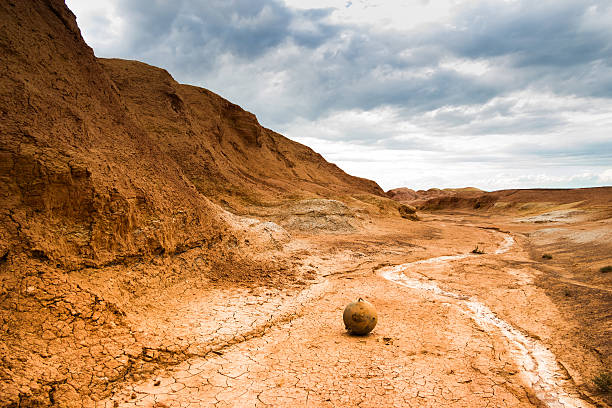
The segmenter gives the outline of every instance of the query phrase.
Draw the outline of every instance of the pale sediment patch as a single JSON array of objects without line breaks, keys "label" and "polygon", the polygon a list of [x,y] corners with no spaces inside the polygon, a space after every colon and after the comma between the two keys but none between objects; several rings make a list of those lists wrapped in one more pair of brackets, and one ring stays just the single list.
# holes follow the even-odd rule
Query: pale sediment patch
[{"label": "pale sediment patch", "polygon": [[537,215],[526,217],[516,219],[517,222],[524,223],[554,223],[552,222],[568,223],[576,220],[580,216],[584,214],[584,211],[580,210],[566,209],[564,210],[560,210],[552,211],[545,213]]},{"label": "pale sediment patch", "polygon": [[[403,273],[412,268],[418,269],[421,265],[437,265],[470,257],[475,255],[464,254],[460,255],[437,257],[382,269],[379,274],[386,279],[402,286],[418,290],[430,292],[439,296],[455,299],[459,307],[481,328],[487,332],[492,332],[496,331],[506,339],[511,354],[520,370],[519,374],[524,382],[531,388],[538,399],[547,406],[551,408],[572,407],[586,408],[592,406],[579,398],[577,391],[570,391],[573,387],[565,372],[560,368],[555,356],[543,343],[530,337],[499,317],[485,305],[473,297],[443,289],[430,280],[426,281],[408,277]],[[495,253],[500,254],[507,252],[513,246],[514,240],[511,236],[507,237]]]},{"label": "pale sediment patch", "polygon": [[516,278],[516,284],[521,285],[528,285],[533,283],[533,281],[532,274],[528,273],[521,269],[512,269],[510,268],[505,271]]},{"label": "pale sediment patch", "polygon": [[510,235],[506,235],[504,239],[504,241],[500,246],[495,252],[495,254],[502,254],[508,252],[510,249],[514,244],[514,238]]}]

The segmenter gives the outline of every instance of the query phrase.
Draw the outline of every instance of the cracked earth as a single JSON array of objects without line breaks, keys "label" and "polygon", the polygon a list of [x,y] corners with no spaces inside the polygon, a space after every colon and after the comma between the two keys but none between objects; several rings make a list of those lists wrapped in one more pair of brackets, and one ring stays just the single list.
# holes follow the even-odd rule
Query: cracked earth
[{"label": "cracked earth", "polygon": [[[154,331],[160,342],[169,337],[184,339],[188,352],[180,362],[117,385],[109,398],[91,404],[97,407],[327,407],[345,406],[368,407],[392,406],[403,407],[576,407],[605,406],[605,401],[588,391],[582,366],[602,364],[571,334],[581,327],[535,283],[544,274],[530,256],[529,233],[509,232],[476,219],[430,218],[429,223],[450,232],[450,239],[437,239],[435,249],[427,239],[413,240],[409,246],[396,236],[395,243],[376,248],[372,236],[356,238],[318,237],[316,245],[305,238],[292,248],[301,250],[303,262],[319,272],[317,282],[300,291],[282,291],[269,289],[188,293],[174,304],[164,303],[149,309],[149,316],[133,316],[132,321],[140,323],[139,332]],[[361,296],[378,307],[379,325],[366,337],[347,336],[341,318],[344,306]],[[486,253],[479,255],[469,252],[477,243]],[[591,289],[606,294],[605,284]]]}]

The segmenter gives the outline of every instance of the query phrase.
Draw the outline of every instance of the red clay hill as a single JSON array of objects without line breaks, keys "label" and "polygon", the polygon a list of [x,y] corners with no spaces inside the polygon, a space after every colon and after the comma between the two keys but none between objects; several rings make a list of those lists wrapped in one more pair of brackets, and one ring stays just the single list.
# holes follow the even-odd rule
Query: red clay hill
[{"label": "red clay hill", "polygon": [[[267,206],[281,204],[289,199],[359,197],[365,200],[387,200],[377,183],[348,175],[310,149],[259,125],[256,117],[208,90],[176,83],[166,71],[139,62],[98,59],[83,40],[75,18],[62,0],[0,0],[0,196],[0,350],[1,406],[32,406],[52,404],[60,391],[98,395],[142,358],[144,347],[129,335],[121,305],[146,289],[156,290],[190,276],[215,276],[232,280],[287,276],[286,267],[257,257],[257,249],[244,250],[246,230],[223,207],[242,214],[249,205]],[[124,360],[109,359],[108,350],[90,348],[93,343],[112,338],[124,353]],[[107,288],[89,284],[95,275]]]},{"label": "red clay hill", "polygon": [[308,148],[260,126],[254,115],[204,89],[179,84],[164,70],[133,61],[98,60],[82,39],[73,14],[61,1],[39,1],[27,2],[2,1],[2,35],[3,73],[0,87],[2,98],[0,132],[2,192],[2,234],[4,240],[71,267],[94,262],[110,262],[118,256],[135,256],[147,252],[172,251],[210,235],[210,231],[224,228],[210,199],[239,209],[245,204],[269,204],[292,198],[364,193],[382,196],[383,192],[375,182],[350,176]]},{"label": "red clay hill", "polygon": [[413,206],[420,210],[484,210],[502,212],[543,212],[562,206],[566,208],[600,207],[608,205],[612,199],[612,187],[603,187],[568,189],[511,189],[488,192],[472,187],[449,189],[414,190],[403,187],[390,190],[386,193],[388,197],[401,203]]}]

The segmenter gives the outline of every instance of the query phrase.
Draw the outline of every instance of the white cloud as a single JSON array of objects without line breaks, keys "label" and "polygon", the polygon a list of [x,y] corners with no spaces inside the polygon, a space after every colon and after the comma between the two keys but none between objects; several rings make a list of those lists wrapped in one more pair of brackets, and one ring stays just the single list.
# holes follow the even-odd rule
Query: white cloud
[{"label": "white cloud", "polygon": [[334,12],[331,17],[331,22],[341,23],[361,24],[399,30],[407,30],[427,23],[448,21],[458,1],[454,0],[417,1],[396,1],[354,0],[348,8],[346,0],[310,0],[306,2],[302,0],[283,0],[287,6],[297,9],[334,8]]},{"label": "white cloud", "polygon": [[491,64],[488,60],[484,59],[476,59],[472,60],[463,58],[445,58],[438,66],[445,69],[454,70],[462,74],[477,76],[481,76],[489,72],[491,68]]},{"label": "white cloud", "polygon": [[608,185],[612,184],[612,168],[608,168],[610,169],[607,169],[600,174],[598,178],[603,183],[608,183]]},{"label": "white cloud", "polygon": [[77,17],[77,22],[80,28],[85,41],[93,48],[95,52],[103,55],[109,53],[117,52],[116,47],[121,41],[125,34],[127,22],[121,17],[117,0],[96,1],[80,0],[65,0],[68,7],[74,12]]}]

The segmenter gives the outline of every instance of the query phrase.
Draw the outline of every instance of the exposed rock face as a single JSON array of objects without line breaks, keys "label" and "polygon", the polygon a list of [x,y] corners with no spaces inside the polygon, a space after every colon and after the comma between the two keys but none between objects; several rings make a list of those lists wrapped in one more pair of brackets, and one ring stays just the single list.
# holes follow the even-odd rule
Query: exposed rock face
[{"label": "exposed rock face", "polygon": [[356,214],[343,203],[337,200],[317,199],[310,199],[308,200],[302,200],[292,204],[280,212],[280,224],[288,228],[295,230],[313,232],[349,232],[354,231],[356,226],[359,225],[360,221]]},{"label": "exposed rock face", "polygon": [[401,187],[387,191],[387,196],[397,201],[407,204],[418,206],[431,199],[452,197],[459,196],[464,197],[477,195],[483,193],[483,191],[473,187],[459,188],[452,188],[443,189],[433,188],[426,190],[418,190],[416,191],[405,187]]},{"label": "exposed rock face", "polygon": [[177,246],[191,246],[211,235],[212,231],[226,228],[212,204],[196,190],[174,160],[169,159],[129,112],[117,89],[81,38],[72,14],[61,1],[3,2],[0,10],[4,24],[0,41],[4,61],[0,87],[2,98],[0,129],[1,173],[1,227],[4,238],[13,244],[12,252],[29,251],[35,256],[71,268],[100,265],[124,258],[176,251]]},{"label": "exposed rock face", "polygon": [[308,148],[260,126],[254,115],[204,89],[178,84],[163,70],[133,61],[97,60],[82,39],[73,15],[61,1],[39,1],[30,2],[2,2],[3,29],[0,45],[3,51],[2,108],[0,158],[2,235],[6,241],[13,242],[37,255],[71,268],[108,263],[123,258],[175,251],[177,247],[191,246],[225,226],[206,196],[229,203],[267,202],[306,192],[324,195],[343,193],[384,194],[374,182],[350,176]]},{"label": "exposed rock face", "polygon": [[[358,193],[384,195],[374,182],[349,176],[311,150],[260,126],[254,115],[204,89],[177,84],[165,71],[136,62],[97,59],[82,38],[74,16],[61,0],[0,0],[0,203],[0,355],[0,406],[45,406],[60,401],[79,401],[78,406],[108,391],[110,384],[150,362],[145,339],[135,337],[126,323],[123,309],[148,290],[158,294],[187,277],[202,283],[208,275],[238,281],[244,274],[274,276],[276,268],[241,248],[247,234],[215,202],[240,210],[245,205],[278,201],[291,197]],[[282,231],[268,225],[258,228],[276,242],[284,240]]]},{"label": "exposed rock face", "polygon": [[111,59],[100,59],[101,64],[117,86],[129,110],[157,143],[161,150],[175,161],[189,180],[206,196],[240,211],[246,205],[279,203],[289,195],[294,199],[301,195],[305,198],[314,194],[330,198],[342,194],[368,193],[384,197],[384,193],[375,182],[348,175],[307,147],[292,141],[260,125],[255,116],[236,105],[205,89],[177,83],[166,71],[140,62]]},{"label": "exposed rock face", "polygon": [[565,189],[514,189],[489,192],[465,191],[458,191],[451,195],[435,197],[412,202],[417,208],[425,210],[454,209],[484,210],[504,212],[514,211],[524,213],[542,213],[554,210],[557,206],[582,207],[598,207],[608,203],[612,194],[612,187],[597,187],[595,188]]},{"label": "exposed rock face", "polygon": [[398,211],[401,217],[415,221],[419,219],[416,213],[416,209],[414,206],[403,204],[401,204],[398,209]]},{"label": "exposed rock face", "polygon": [[[177,254],[193,247],[207,247],[218,262],[232,253],[226,245],[235,234],[216,206],[198,192],[176,163],[161,150],[128,110],[116,87],[81,38],[74,16],[61,1],[0,1],[0,48],[2,55],[0,82],[0,239],[3,254],[0,263],[0,324],[1,328],[0,405],[21,406],[50,405],[53,401],[80,400],[62,397],[69,394],[84,396],[104,393],[110,381],[123,377],[144,349],[125,324],[123,312],[106,297],[122,298],[125,303],[146,285],[163,287],[189,271],[206,274],[210,267],[193,268],[193,264],[171,271],[157,267],[157,277],[142,262],[156,256]],[[96,276],[105,265],[114,270],[101,282],[114,282],[106,292],[100,287],[86,288],[69,272],[88,267],[87,274]]]},{"label": "exposed rock face", "polygon": [[391,198],[398,201],[403,202],[411,201],[417,199],[418,195],[415,190],[405,187],[401,187],[387,191],[387,195]]}]

